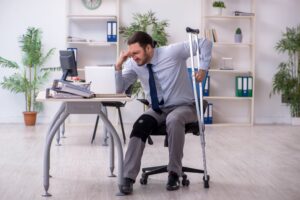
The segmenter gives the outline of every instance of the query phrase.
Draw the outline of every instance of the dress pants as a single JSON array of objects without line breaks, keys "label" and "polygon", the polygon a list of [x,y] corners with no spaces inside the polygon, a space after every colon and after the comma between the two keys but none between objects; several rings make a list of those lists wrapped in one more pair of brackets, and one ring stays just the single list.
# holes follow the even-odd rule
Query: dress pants
[{"label": "dress pants", "polygon": [[[197,117],[195,105],[186,105],[170,107],[166,108],[162,108],[163,113],[159,114],[152,110],[151,108],[144,113],[145,114],[150,115],[156,119],[159,125],[165,121],[167,129],[168,137],[169,159],[168,168],[167,166],[168,171],[172,171],[181,176],[182,170],[182,166],[183,150],[185,138],[185,124],[197,121]],[[125,156],[124,165],[124,177],[130,178],[135,180],[140,170],[142,157],[145,146],[145,142],[142,141],[141,138],[135,136],[130,138]]]}]

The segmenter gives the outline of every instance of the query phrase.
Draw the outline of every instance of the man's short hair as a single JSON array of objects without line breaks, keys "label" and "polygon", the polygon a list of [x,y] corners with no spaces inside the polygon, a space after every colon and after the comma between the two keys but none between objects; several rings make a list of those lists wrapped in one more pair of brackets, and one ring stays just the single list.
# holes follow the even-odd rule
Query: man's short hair
[{"label": "man's short hair", "polygon": [[138,31],[136,32],[128,39],[127,44],[130,45],[135,43],[139,43],[139,45],[143,48],[145,48],[148,44],[152,47],[154,48],[155,47],[154,42],[151,36],[145,32],[141,31]]}]

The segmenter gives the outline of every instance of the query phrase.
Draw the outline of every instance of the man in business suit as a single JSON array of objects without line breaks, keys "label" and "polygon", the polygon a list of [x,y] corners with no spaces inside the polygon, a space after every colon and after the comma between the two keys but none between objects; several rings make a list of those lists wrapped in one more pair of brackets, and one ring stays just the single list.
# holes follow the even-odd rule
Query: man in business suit
[{"label": "man in business suit", "polygon": [[[132,84],[138,79],[140,80],[146,97],[149,102],[151,107],[143,114],[142,114],[134,124],[124,161],[124,180],[120,190],[125,194],[130,194],[133,190],[133,184],[139,172],[141,164],[141,160],[146,140],[153,129],[160,125],[162,122],[166,121],[169,149],[169,159],[168,170],[169,174],[166,189],[171,191],[179,189],[179,177],[182,172],[182,167],[183,149],[185,137],[185,124],[191,122],[197,121],[197,117],[192,86],[189,80],[186,65],[186,60],[190,57],[189,46],[189,42],[182,42],[156,48],[152,39],[146,32],[136,32],[128,39],[128,50],[122,52],[115,66],[116,76],[117,92],[124,92],[128,86]],[[212,43],[205,39],[199,39],[199,46],[201,65],[199,70],[195,75],[197,81],[202,81],[210,64],[211,56]],[[196,43],[193,43],[193,49],[196,53]]]}]

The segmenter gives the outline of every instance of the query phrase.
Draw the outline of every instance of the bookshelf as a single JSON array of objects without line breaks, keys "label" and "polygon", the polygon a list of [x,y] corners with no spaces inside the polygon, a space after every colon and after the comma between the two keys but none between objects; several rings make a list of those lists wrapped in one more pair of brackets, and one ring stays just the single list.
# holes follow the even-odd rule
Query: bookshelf
[{"label": "bookshelf", "polygon": [[[226,8],[223,11],[223,15],[215,15],[212,6],[212,0],[202,0],[202,4],[201,35],[214,42],[213,47],[213,53],[211,66],[209,71],[210,79],[210,96],[203,97],[209,102],[213,104],[213,126],[219,126],[248,125],[253,125],[254,116],[255,78],[255,6],[256,0],[224,0]],[[237,97],[235,92],[236,88],[236,76],[252,77],[252,96]],[[235,30],[240,27],[243,34],[243,39],[241,43],[235,43],[234,38]],[[222,68],[224,64],[222,58],[231,58],[231,69],[223,70]],[[245,12],[237,16],[235,16],[235,11],[240,11]]]},{"label": "bookshelf", "polygon": [[[114,64],[119,54],[119,37],[118,33],[119,27],[119,0],[114,0],[102,1],[100,7],[96,9],[89,9],[83,5],[82,0],[66,0],[66,23],[67,21],[66,40],[67,48],[77,48],[77,63],[79,76],[81,79],[85,79],[84,68],[86,66],[101,66]],[[117,23],[116,31],[117,41],[107,42],[107,27],[110,20]]]}]

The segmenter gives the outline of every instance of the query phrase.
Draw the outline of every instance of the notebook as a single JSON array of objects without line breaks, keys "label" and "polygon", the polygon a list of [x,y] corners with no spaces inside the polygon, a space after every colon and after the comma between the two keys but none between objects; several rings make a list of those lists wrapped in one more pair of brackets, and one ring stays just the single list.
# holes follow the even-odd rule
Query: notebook
[{"label": "notebook", "polygon": [[86,66],[85,69],[85,78],[86,82],[91,82],[90,89],[90,90],[96,94],[96,97],[100,95],[101,96],[109,95],[107,96],[114,95],[118,96],[121,94],[116,94],[115,72],[115,70],[114,66]]}]

